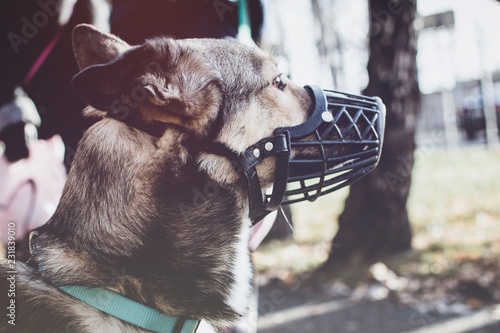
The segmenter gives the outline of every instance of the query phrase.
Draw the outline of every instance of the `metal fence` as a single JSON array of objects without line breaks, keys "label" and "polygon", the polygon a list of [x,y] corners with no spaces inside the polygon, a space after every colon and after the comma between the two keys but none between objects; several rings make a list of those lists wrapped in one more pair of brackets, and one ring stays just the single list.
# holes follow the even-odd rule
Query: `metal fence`
[{"label": "metal fence", "polygon": [[421,112],[418,120],[416,137],[417,145],[445,146],[449,148],[456,148],[473,144],[487,144],[487,135],[486,130],[487,122],[483,98],[488,93],[493,94],[495,103],[497,129],[500,124],[499,118],[500,114],[500,72],[493,75],[492,85],[486,89],[484,81],[476,80],[458,83],[453,90],[445,90],[429,94],[421,94]]}]

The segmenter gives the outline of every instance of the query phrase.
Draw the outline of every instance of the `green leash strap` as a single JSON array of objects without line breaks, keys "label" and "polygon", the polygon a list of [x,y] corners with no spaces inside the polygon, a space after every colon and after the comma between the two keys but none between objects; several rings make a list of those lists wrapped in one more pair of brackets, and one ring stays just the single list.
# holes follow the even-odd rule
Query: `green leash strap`
[{"label": "green leash strap", "polygon": [[121,320],[139,327],[145,330],[160,333],[195,333],[200,321],[198,320],[185,320],[181,327],[182,318],[167,315],[155,309],[149,307],[143,304],[129,299],[113,291],[103,288],[92,288],[81,286],[60,286],[59,288],[66,293],[92,307]]},{"label": "green leash strap", "polygon": [[238,40],[243,43],[249,45],[255,45],[255,44],[252,38],[251,29],[250,14],[248,5],[247,0],[238,0],[238,17],[239,21],[238,32]]}]

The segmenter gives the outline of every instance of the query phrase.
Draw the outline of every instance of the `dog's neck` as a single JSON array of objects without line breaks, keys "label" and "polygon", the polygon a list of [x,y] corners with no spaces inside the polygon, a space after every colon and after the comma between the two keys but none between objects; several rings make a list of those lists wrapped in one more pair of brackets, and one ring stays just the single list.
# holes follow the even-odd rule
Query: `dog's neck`
[{"label": "dog's neck", "polygon": [[53,217],[40,231],[34,242],[34,257],[44,278],[55,285],[73,284],[98,286],[112,289],[130,298],[140,301],[171,315],[181,315],[208,320],[217,325],[222,325],[244,313],[250,288],[251,272],[247,245],[250,229],[246,201],[239,190],[228,186],[222,187],[212,182],[189,161],[189,153],[182,145],[183,134],[173,131],[157,140],[146,134],[130,128],[115,120],[106,119],[91,127],[80,144],[60,203]]}]

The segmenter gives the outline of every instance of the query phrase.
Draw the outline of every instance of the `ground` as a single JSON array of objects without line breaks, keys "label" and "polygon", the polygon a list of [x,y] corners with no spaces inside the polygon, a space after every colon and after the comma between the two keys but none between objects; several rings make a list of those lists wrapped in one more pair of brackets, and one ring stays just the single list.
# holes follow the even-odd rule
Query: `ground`
[{"label": "ground", "polygon": [[500,233],[500,153],[481,147],[473,147],[451,152],[432,147],[417,149],[412,188],[408,208],[414,233],[413,250],[366,267],[355,267],[349,272],[337,272],[336,276],[318,278],[315,269],[327,258],[331,240],[336,231],[336,221],[347,193],[343,191],[324,197],[314,204],[300,204],[293,208],[294,239],[265,244],[254,255],[260,283],[259,333],[301,332],[426,333],[500,333]]},{"label": "ground", "polygon": [[260,316],[258,328],[259,333],[349,333],[496,333],[500,333],[500,305],[492,305],[480,310],[459,314],[444,314],[421,311],[411,306],[402,304],[396,300],[389,298],[378,300],[343,298],[326,293],[297,290],[293,291],[288,287],[274,285],[260,288],[260,297],[259,308]]}]

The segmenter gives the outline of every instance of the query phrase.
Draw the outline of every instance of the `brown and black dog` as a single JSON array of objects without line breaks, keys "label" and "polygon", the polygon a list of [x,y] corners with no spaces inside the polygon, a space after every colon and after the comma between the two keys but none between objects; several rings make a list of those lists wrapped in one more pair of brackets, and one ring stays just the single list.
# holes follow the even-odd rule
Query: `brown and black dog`
[{"label": "brown and black dog", "polygon": [[[74,30],[73,40],[76,59],[82,71],[72,81],[77,91],[90,105],[85,111],[88,116],[103,118],[86,132],[79,145],[61,200],[53,217],[31,237],[31,265],[1,261],[0,278],[2,308],[15,301],[15,327],[4,318],[0,322],[0,331],[49,333],[66,332],[144,332],[139,328],[103,313],[69,296],[56,287],[62,285],[98,286],[109,289],[170,315],[204,320],[216,327],[227,326],[245,313],[251,288],[252,273],[247,246],[251,223],[246,188],[229,159],[204,150],[207,143],[220,143],[237,154],[256,142],[271,135],[276,128],[304,123],[314,106],[306,90],[291,83],[281,74],[274,61],[260,50],[244,46],[232,40],[175,40],[167,38],[152,39],[140,46],[130,46],[115,36],[105,34],[88,25],[80,25]],[[268,158],[256,166],[261,186],[271,185],[274,168],[274,158]],[[12,275],[15,280],[14,298],[7,295]]]}]

